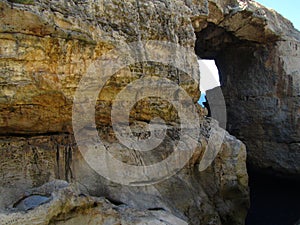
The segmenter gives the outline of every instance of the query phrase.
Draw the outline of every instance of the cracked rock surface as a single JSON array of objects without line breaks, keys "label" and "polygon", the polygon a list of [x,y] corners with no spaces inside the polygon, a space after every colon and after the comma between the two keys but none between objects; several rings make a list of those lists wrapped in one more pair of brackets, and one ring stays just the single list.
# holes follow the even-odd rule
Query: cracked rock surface
[{"label": "cracked rock surface", "polygon": [[[167,41],[184,47],[192,52],[192,59],[166,53],[165,58],[178,60],[184,68],[177,68],[159,63],[147,61],[133,64],[116,72],[108,81],[96,99],[95,118],[96,125],[86,124],[87,130],[95,128],[108,151],[116,158],[125,163],[144,166],[166,158],[178,143],[180,118],[176,109],[167,101],[157,98],[146,98],[136,103],[130,112],[129,119],[130,125],[138,138],[150,136],[145,129],[153,118],[160,117],[166,122],[166,136],[155,150],[156,154],[142,153],[128,149],[118,141],[111,126],[111,109],[117,94],[129,84],[144,77],[166,78],[182,88],[196,105],[199,98],[199,70],[196,57],[215,58],[220,71],[228,114],[228,130],[246,143],[249,155],[248,160],[256,169],[270,169],[284,174],[299,175],[299,126],[299,34],[288,21],[275,12],[267,9],[253,1],[241,0],[152,1],[136,0],[121,1],[113,0],[58,1],[50,0],[1,0],[0,5],[0,197],[1,224],[77,224],[92,223],[109,224],[174,224],[178,223],[199,224],[243,224],[249,205],[248,180],[246,168],[246,149],[243,143],[220,128],[215,119],[205,118],[203,109],[196,107],[199,117],[200,135],[191,139],[197,146],[189,162],[176,175],[157,184],[139,187],[123,186],[112,182],[97,174],[84,160],[75,141],[72,125],[72,110],[75,92],[82,78],[96,59],[118,47],[133,52],[128,43],[136,41]],[[213,132],[220,136],[225,133],[218,155],[204,171],[198,170],[209,144],[209,139]],[[76,184],[78,191],[62,182],[54,190],[52,184],[41,186],[57,179]],[[120,110],[127,107],[131,102],[118,102]],[[125,53],[129,62],[134,56]],[[83,117],[75,122],[82,123],[86,122]],[[165,54],[162,50],[156,49],[157,54]],[[183,73],[185,68],[190,74]]]}]

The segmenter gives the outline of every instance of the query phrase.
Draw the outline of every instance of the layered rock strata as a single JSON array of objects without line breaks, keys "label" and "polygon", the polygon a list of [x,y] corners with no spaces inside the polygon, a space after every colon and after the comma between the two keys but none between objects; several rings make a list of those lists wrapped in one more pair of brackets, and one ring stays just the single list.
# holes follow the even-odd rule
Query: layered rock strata
[{"label": "layered rock strata", "polygon": [[[215,58],[220,69],[228,112],[228,128],[246,142],[249,147],[249,161],[257,168],[270,168],[290,174],[297,174],[299,169],[298,151],[299,133],[299,73],[297,65],[297,44],[300,36],[284,18],[252,1],[116,1],[112,0],[82,1],[0,1],[0,56],[1,73],[0,80],[0,107],[1,161],[0,165],[1,183],[1,209],[8,212],[25,191],[54,179],[61,179],[78,183],[81,191],[89,195],[106,197],[115,203],[120,203],[143,210],[160,208],[177,218],[191,224],[243,224],[248,204],[247,176],[245,162],[246,158],[245,145],[226,132],[219,155],[206,170],[200,172],[199,167],[213,131],[217,130],[219,135],[223,134],[214,120],[204,119],[203,113],[199,112],[200,135],[193,140],[197,145],[195,152],[184,168],[174,176],[154,185],[139,187],[123,186],[109,181],[98,174],[84,161],[73,136],[72,111],[74,96],[80,82],[96,59],[118,47],[133,52],[129,44],[136,41],[147,42],[151,40],[168,42],[182,46],[201,57]],[[166,120],[167,129],[166,136],[156,150],[156,154],[139,153],[127,149],[118,142],[111,127],[111,109],[117,94],[129,84],[144,77],[166,78],[183,88],[195,105],[199,97],[199,72],[195,55],[192,59],[169,54],[165,56],[183,63],[188,68],[189,74],[182,72],[185,69],[154,62],[139,62],[122,69],[113,75],[99,94],[95,106],[95,127],[87,123],[87,128],[96,128],[107,149],[119,160],[133,165],[143,165],[156,162],[170,155],[178,141],[180,118],[178,112],[170,103],[158,98],[147,98],[137,102],[129,114],[130,125],[137,135],[147,136],[148,132],[143,130],[155,116]],[[253,96],[263,96],[261,104],[248,104]],[[272,103],[278,99],[278,107],[274,110]],[[252,89],[258,81],[260,87]],[[258,90],[271,92],[261,94]],[[128,61],[133,58],[129,53]],[[119,107],[129,106],[125,103]],[[259,77],[257,70],[262,72]]]},{"label": "layered rock strata", "polygon": [[[227,129],[234,135],[246,143],[248,151],[248,163],[253,169],[278,175],[289,176],[298,179],[300,168],[300,142],[300,102],[299,93],[300,77],[299,54],[300,34],[289,21],[273,10],[267,8],[253,1],[238,1],[238,4],[226,4],[226,1],[217,1],[216,3],[210,2],[210,13],[205,22],[199,23],[199,32],[196,33],[197,37],[196,51],[199,56],[206,58],[215,59],[219,70],[222,90],[225,98],[228,115]],[[213,90],[208,95],[214,95]]]}]

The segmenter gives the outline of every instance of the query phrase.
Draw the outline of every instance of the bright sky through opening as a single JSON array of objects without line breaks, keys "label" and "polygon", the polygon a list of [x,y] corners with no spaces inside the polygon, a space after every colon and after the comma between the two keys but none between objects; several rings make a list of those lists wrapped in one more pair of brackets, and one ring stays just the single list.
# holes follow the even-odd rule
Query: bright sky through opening
[{"label": "bright sky through opening", "polygon": [[206,91],[218,86],[220,86],[219,78],[219,74],[218,69],[216,65],[214,60],[198,60],[200,72],[200,87],[201,95],[199,100],[199,104],[203,106],[203,102],[205,102],[205,93]]}]

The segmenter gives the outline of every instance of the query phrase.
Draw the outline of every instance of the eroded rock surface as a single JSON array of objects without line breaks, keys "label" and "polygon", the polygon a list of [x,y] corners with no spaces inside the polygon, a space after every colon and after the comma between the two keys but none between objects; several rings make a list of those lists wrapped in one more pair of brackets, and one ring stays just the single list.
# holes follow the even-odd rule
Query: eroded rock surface
[{"label": "eroded rock surface", "polygon": [[228,130],[240,139],[245,142],[248,150],[248,162],[254,169],[279,175],[298,177],[300,169],[300,150],[299,146],[300,136],[300,88],[300,54],[299,50],[300,38],[300,32],[295,29],[290,22],[274,11],[266,8],[253,1],[238,1],[238,4],[226,4],[226,1],[217,1],[217,4],[210,2],[211,13],[196,33],[197,37],[196,52],[201,57],[215,59],[220,73],[220,80],[227,107],[228,117]]},{"label": "eroded rock surface", "polygon": [[[66,197],[65,191],[59,192],[48,202],[49,195],[35,193],[44,198],[33,199],[29,205],[24,201],[34,194],[26,195],[25,191],[55,179],[61,179],[77,183],[81,192],[86,195],[104,196],[113,202],[130,206],[128,214],[139,219],[139,210],[152,222],[162,217],[182,220],[190,224],[243,224],[248,206],[248,197],[245,145],[226,132],[219,155],[205,171],[199,171],[199,166],[213,131],[221,131],[216,121],[203,118],[203,113],[199,112],[200,134],[196,139],[197,147],[188,164],[176,175],[157,184],[141,187],[122,186],[109,181],[97,174],[83,159],[74,140],[72,125],[72,108],[75,92],[83,76],[94,61],[116,47],[129,48],[129,42],[155,40],[175,43],[194,52],[196,39],[196,52],[199,56],[215,58],[220,69],[229,113],[229,129],[249,144],[250,162],[258,168],[268,167],[296,175],[299,170],[299,93],[298,48],[299,36],[288,21],[252,1],[134,1],[99,0],[95,1],[43,1],[37,0],[28,4],[16,4],[4,0],[0,2],[0,127],[0,149],[1,153],[0,164],[0,209],[8,208],[15,204],[24,209],[34,208],[25,215],[19,212],[5,216],[11,222],[13,218],[21,218],[22,224],[31,223],[33,217],[42,224],[57,223],[75,223],[79,216],[85,224],[89,213],[99,220],[110,224],[128,222],[108,202],[106,207],[102,200],[100,209],[94,206],[95,199],[71,194],[71,203]],[[188,92],[195,105],[199,97],[199,83],[192,79],[200,80],[196,55],[191,59],[173,55],[165,55],[171,59],[176,58],[187,68],[178,68],[153,62],[137,63],[124,68],[111,77],[99,95],[95,106],[96,110],[95,119],[99,135],[110,152],[121,161],[138,165],[156,162],[168,156],[178,142],[178,126],[180,119],[177,112],[170,103],[156,98],[143,99],[136,104],[130,113],[131,128],[141,135],[149,135],[141,127],[147,126],[151,119],[158,116],[164,119],[168,128],[162,143],[156,150],[156,154],[138,153],[127,149],[118,142],[111,127],[111,108],[116,95],[129,83],[148,76],[168,78]],[[261,104],[249,104],[253,96],[263,96]],[[149,214],[148,209],[159,209],[159,215]],[[75,207],[83,207],[82,211],[71,211]],[[279,106],[274,110],[273,105],[277,98]],[[179,69],[188,69],[189,74],[184,73]],[[48,213],[47,209],[54,210],[54,214]],[[133,57],[129,53],[128,60]],[[257,71],[262,71],[261,77]]]},{"label": "eroded rock surface", "polygon": [[[0,202],[1,208],[6,209],[13,205],[20,206],[24,205],[22,201],[29,196],[42,196],[49,197],[51,192],[51,185],[44,185],[40,188],[28,191],[33,186],[37,186],[57,178],[76,182],[79,188],[85,195],[104,196],[113,202],[120,204],[122,203],[134,208],[143,210],[152,209],[163,209],[190,224],[222,224],[243,224],[247,211],[249,198],[248,193],[248,179],[245,162],[246,158],[246,151],[243,143],[226,133],[219,154],[212,164],[205,171],[199,172],[199,164],[208,145],[208,141],[212,131],[216,132],[219,124],[213,120],[208,120],[201,125],[201,135],[198,146],[188,165],[177,174],[159,183],[142,187],[125,186],[108,181],[97,173],[85,162],[77,148],[74,139],[71,135],[60,135],[20,138],[1,138],[1,153],[10,152],[0,163],[2,169],[1,173],[5,177],[1,181],[1,197]],[[157,154],[139,154],[123,147],[116,140],[104,143],[108,146],[116,147],[109,150],[119,159],[130,164],[152,163],[160,160],[163,155],[171,153],[175,140],[176,131],[170,128],[164,141],[156,150]],[[103,139],[109,140],[109,131],[102,133]],[[27,151],[25,159],[23,149],[29,149],[34,145],[34,151]],[[57,188],[64,187],[65,183],[56,184]],[[110,168],[116,171],[120,168]],[[8,169],[5,165],[11,165]],[[9,171],[6,175],[4,171]]]},{"label": "eroded rock surface", "polygon": [[[134,1],[99,1],[84,1],[35,1],[28,4],[16,4],[5,1],[1,1],[1,79],[0,100],[1,108],[0,133],[5,134],[64,132],[72,132],[71,119],[71,110],[74,93],[82,76],[94,59],[117,46],[126,46],[126,43],[139,40],[152,40],[169,41],[193,49],[197,38],[196,51],[200,57],[216,59],[220,72],[222,84],[227,106],[229,131],[245,142],[249,151],[249,163],[257,169],[273,170],[285,174],[299,175],[299,130],[300,125],[299,112],[299,32],[292,27],[291,23],[274,11],[267,9],[253,1],[228,1],[224,0],[187,2],[187,1],[156,2]],[[117,79],[111,79],[109,88],[104,90],[98,100],[98,106],[104,110],[97,114],[97,122],[102,124],[109,123],[110,109],[113,98],[126,84],[142,76],[143,70],[139,64],[129,68],[134,74],[134,78],[127,77],[124,72],[119,74]],[[199,93],[197,85],[186,81],[180,82],[196,101]],[[178,83],[180,72],[173,69],[160,67],[159,71]],[[140,102],[142,110],[135,114],[135,119],[148,120],[147,113],[151,108]],[[153,65],[143,66],[152,72]],[[197,76],[197,67],[193,76]],[[164,119],[171,117],[167,115]]]},{"label": "eroded rock surface", "polygon": [[37,188],[33,191],[42,193],[45,195],[50,195],[51,200],[47,203],[39,204],[29,210],[21,210],[17,207],[13,213],[0,213],[0,223],[3,225],[16,224],[14,225],[48,224],[72,224],[76,225],[89,224],[122,224],[126,225],[141,224],[174,225],[187,225],[186,222],[167,212],[161,209],[153,210],[139,210],[122,205],[118,206],[114,205],[104,198],[86,196],[79,191],[75,184],[62,187],[61,185],[62,181],[56,180],[44,185],[41,188]]}]

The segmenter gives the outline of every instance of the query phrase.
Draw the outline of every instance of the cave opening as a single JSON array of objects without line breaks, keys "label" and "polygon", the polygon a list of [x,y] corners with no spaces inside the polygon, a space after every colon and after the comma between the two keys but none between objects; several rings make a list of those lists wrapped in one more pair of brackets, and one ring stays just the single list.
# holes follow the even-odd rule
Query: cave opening
[{"label": "cave opening", "polygon": [[209,107],[209,104],[206,95],[206,91],[207,91],[216,87],[220,87],[219,72],[214,60],[198,59],[199,68],[200,72],[200,87],[201,94],[200,98],[198,102],[202,107]]},{"label": "cave opening", "polygon": [[[249,178],[250,196],[250,207],[246,221],[246,225],[295,225],[299,219],[300,206],[299,203],[299,196],[300,184],[299,180],[287,178],[281,175],[278,176],[278,171],[272,171],[272,168],[258,169],[253,159],[261,156],[253,156],[249,149],[258,148],[257,141],[266,137],[264,132],[265,126],[265,118],[258,113],[260,109],[265,102],[270,100],[270,88],[274,83],[274,76],[262,66],[265,62],[258,59],[254,54],[259,54],[261,59],[267,58],[266,49],[267,44],[258,44],[257,42],[240,39],[231,33],[220,27],[212,23],[208,23],[207,27],[199,31],[195,32],[196,36],[195,52],[201,60],[210,60],[215,61],[219,76],[219,84],[225,100],[227,118],[225,126],[228,131],[246,144],[247,150],[247,166]],[[200,74],[201,72],[201,62],[200,64]],[[257,129],[252,129],[252,127],[257,127]],[[257,72],[262,70],[261,74]],[[257,86],[259,79],[259,86]]]}]

